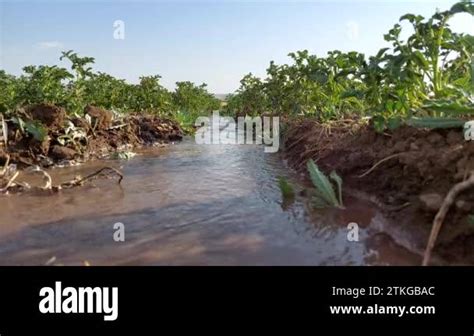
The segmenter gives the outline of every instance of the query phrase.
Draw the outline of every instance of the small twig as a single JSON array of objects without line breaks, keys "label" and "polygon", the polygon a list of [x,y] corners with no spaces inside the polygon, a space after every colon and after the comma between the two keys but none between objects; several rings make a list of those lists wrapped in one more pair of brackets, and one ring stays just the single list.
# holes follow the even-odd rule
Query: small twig
[{"label": "small twig", "polygon": [[360,178],[364,177],[369,174],[376,168],[381,164],[384,162],[396,157],[400,155],[402,153],[398,153],[389,156],[379,161],[368,170],[362,174],[357,177]]},{"label": "small twig", "polygon": [[64,187],[71,187],[80,185],[86,181],[98,175],[104,171],[105,170],[110,170],[119,176],[118,184],[119,183],[120,184],[123,178],[123,174],[115,168],[107,166],[102,168],[95,172],[83,178],[63,183],[59,186]]},{"label": "small twig", "polygon": [[126,124],[119,124],[121,125],[112,126],[107,129],[110,130],[122,128],[128,125]]},{"label": "small twig", "polygon": [[6,154],[6,161],[4,165],[4,166],[0,172],[0,177],[3,177],[7,171],[9,167],[10,157],[10,155],[8,154]]},{"label": "small twig", "polygon": [[16,178],[17,178],[19,174],[18,170],[9,180],[4,188],[0,188],[0,192],[4,193],[4,192],[8,191],[8,190],[11,186]]},{"label": "small twig", "polygon": [[[43,174],[43,178],[45,182],[45,185],[37,188],[43,190],[52,190],[56,191],[65,188],[70,188],[82,185],[86,181],[91,179],[100,174],[106,170],[112,171],[114,173],[119,176],[118,184],[120,184],[123,178],[123,174],[115,168],[111,167],[104,167],[93,173],[83,178],[77,178],[71,181],[63,183],[57,186],[53,186],[51,176],[44,170],[37,166],[32,166],[29,169],[30,172],[39,172]],[[5,186],[6,187],[0,188],[0,193],[6,192],[10,187],[15,186],[20,186],[27,190],[31,188],[27,183],[21,182],[14,182],[18,176],[20,172],[18,170],[9,180]]]},{"label": "small twig", "polygon": [[5,150],[7,150],[8,144],[8,127],[6,122],[5,121],[3,114],[0,114],[1,118],[2,132],[2,138],[5,146]]},{"label": "small twig", "polygon": [[428,266],[430,259],[432,250],[434,247],[437,238],[446,215],[458,194],[467,189],[474,186],[474,171],[470,171],[470,177],[466,180],[458,183],[453,186],[446,196],[439,210],[434,219],[431,231],[426,249],[424,253],[423,261],[422,266]]},{"label": "small twig", "polygon": [[395,212],[399,211],[411,205],[410,201],[405,203],[400,205],[390,206],[386,206],[386,209],[390,211]]},{"label": "small twig", "polygon": [[48,266],[49,266],[54,264],[57,258],[55,257],[57,256],[54,256],[52,257],[43,265]]}]

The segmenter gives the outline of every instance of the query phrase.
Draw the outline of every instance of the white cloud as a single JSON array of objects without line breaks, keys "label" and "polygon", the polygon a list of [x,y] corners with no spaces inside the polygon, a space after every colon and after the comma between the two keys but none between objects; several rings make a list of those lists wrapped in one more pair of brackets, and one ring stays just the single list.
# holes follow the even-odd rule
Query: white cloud
[{"label": "white cloud", "polygon": [[355,41],[359,39],[359,31],[360,33],[359,24],[356,22],[354,21],[350,21],[346,23],[346,34],[350,41]]},{"label": "white cloud", "polygon": [[36,45],[41,49],[53,49],[62,48],[63,46],[63,44],[57,41],[42,41],[44,42],[40,42]]}]

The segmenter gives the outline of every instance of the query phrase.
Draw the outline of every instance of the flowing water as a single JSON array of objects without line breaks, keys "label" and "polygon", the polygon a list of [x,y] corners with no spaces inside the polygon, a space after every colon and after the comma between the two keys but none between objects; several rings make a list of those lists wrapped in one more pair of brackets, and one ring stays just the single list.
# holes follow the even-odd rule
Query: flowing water
[{"label": "flowing water", "polygon": [[[419,257],[399,246],[387,235],[375,230],[383,219],[372,206],[356,199],[349,199],[346,210],[308,210],[303,198],[288,206],[282,206],[281,195],[277,181],[279,176],[286,176],[298,189],[302,189],[301,179],[291,173],[278,154],[266,154],[262,147],[249,145],[197,145],[189,139],[182,143],[158,149],[148,149],[129,161],[98,161],[75,167],[54,169],[50,172],[55,184],[69,180],[78,174],[84,176],[107,164],[122,169],[125,177],[121,185],[110,179],[98,179],[91,185],[64,191],[52,195],[37,193],[5,196],[0,199],[0,265],[43,265],[48,262],[58,265],[80,265],[86,263],[93,265],[328,265],[419,264]],[[359,225],[359,241],[348,241],[347,225],[353,221]],[[114,241],[114,223],[123,223],[125,230],[125,242]]]}]

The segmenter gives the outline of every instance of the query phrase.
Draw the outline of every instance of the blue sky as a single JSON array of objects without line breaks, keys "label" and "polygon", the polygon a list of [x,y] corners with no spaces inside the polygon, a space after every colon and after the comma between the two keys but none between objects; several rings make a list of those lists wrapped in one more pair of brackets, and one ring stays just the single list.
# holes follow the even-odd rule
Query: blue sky
[{"label": "blue sky", "polygon": [[[307,49],[319,55],[324,55],[327,51],[337,49],[345,51],[352,50],[373,54],[384,45],[383,36],[398,20],[401,15],[409,12],[426,16],[432,15],[437,8],[447,9],[456,1],[314,1],[308,2],[286,1],[173,1],[8,1],[0,0],[0,68],[14,74],[20,74],[23,66],[33,64],[61,64],[65,67],[69,64],[59,61],[60,51],[72,49],[80,54],[96,58],[95,69],[135,83],[141,75],[161,74],[163,85],[172,89],[176,81],[190,80],[199,84],[203,82],[208,84],[210,91],[217,93],[228,93],[238,88],[240,78],[250,72],[263,77],[271,59],[283,64],[289,61],[287,54],[297,50]],[[466,14],[452,20],[453,30],[474,34],[474,19]],[[113,22],[121,19],[125,24],[125,40],[113,39]]]}]

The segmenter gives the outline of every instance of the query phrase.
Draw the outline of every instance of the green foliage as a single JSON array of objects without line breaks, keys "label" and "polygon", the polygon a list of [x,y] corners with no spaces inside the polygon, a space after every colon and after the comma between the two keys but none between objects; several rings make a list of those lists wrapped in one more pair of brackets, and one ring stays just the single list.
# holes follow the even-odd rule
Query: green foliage
[{"label": "green foliage", "polygon": [[260,115],[266,112],[270,112],[282,115],[286,114],[295,115],[303,114],[316,115],[325,120],[342,117],[349,111],[362,108],[363,104],[359,97],[363,83],[355,78],[364,59],[363,55],[356,52],[344,53],[338,51],[330,52],[326,58],[319,58],[313,55],[309,55],[308,50],[288,54],[295,62],[291,65],[277,65],[272,61],[267,71],[267,78],[263,81],[249,73],[241,81],[241,85],[235,94],[230,97],[227,108],[238,115]]},{"label": "green foliage", "polygon": [[[272,60],[267,70],[267,77],[263,79],[257,78],[249,74],[242,79],[240,88],[229,99],[227,109],[234,114],[259,114],[269,112],[281,115],[297,115],[314,116],[324,122],[353,116],[370,115],[373,119],[373,124],[377,130],[392,129],[397,127],[414,117],[464,118],[472,114],[474,103],[474,36],[456,33],[450,29],[449,22],[452,17],[460,13],[474,14],[474,5],[469,0],[455,4],[450,10],[436,13],[428,19],[418,15],[406,14],[383,37],[391,46],[380,50],[377,54],[366,59],[364,55],[356,52],[342,52],[337,50],[330,52],[324,57],[309,54],[307,50],[290,53],[291,64],[276,65]],[[408,23],[412,32],[405,40],[401,38],[405,28],[403,23]],[[438,125],[449,123],[445,120]]]},{"label": "green foliage", "polygon": [[46,139],[48,132],[47,128],[41,123],[37,121],[28,121],[24,123],[24,130],[28,133],[32,135],[34,139],[40,142],[42,142]]},{"label": "green foliage", "polygon": [[458,101],[450,100],[446,100],[442,101],[435,101],[425,104],[423,108],[434,112],[438,114],[450,115],[454,116],[455,115],[467,115],[474,114],[474,104],[470,104],[464,103]]},{"label": "green foliage", "polygon": [[463,128],[465,121],[453,118],[446,118],[428,117],[418,118],[414,117],[407,120],[407,124],[414,127],[425,128],[437,129],[442,128]]},{"label": "green foliage", "polygon": [[295,193],[293,188],[286,178],[282,177],[279,177],[278,180],[278,184],[282,194],[283,200],[287,202],[290,201],[294,200],[295,196]]},{"label": "green foliage", "polygon": [[336,172],[331,172],[329,177],[335,182],[337,189],[337,197],[334,185],[330,181],[328,177],[322,173],[312,159],[308,161],[307,166],[311,180],[313,184],[316,189],[315,191],[317,199],[319,205],[326,206],[330,206],[340,208],[344,208],[342,200],[342,179],[338,176]]},{"label": "green foliage", "polygon": [[176,84],[177,88],[172,95],[174,105],[180,110],[193,113],[206,111],[207,112],[211,112],[220,108],[220,101],[207,91],[207,84],[202,84],[199,86],[197,86],[191,82],[187,81],[185,82],[177,82]]},{"label": "green foliage", "polygon": [[180,126],[185,133],[190,134],[194,132],[194,125],[196,120],[199,116],[199,114],[197,113],[191,113],[182,111],[178,111],[172,115],[175,121],[177,121]]},{"label": "green foliage", "polygon": [[67,86],[68,98],[66,104],[67,110],[73,113],[82,113],[85,106],[89,103],[88,99],[87,90],[86,90],[88,81],[93,75],[92,69],[90,66],[96,61],[91,57],[80,57],[71,50],[62,53],[60,60],[66,59],[71,62],[71,69],[75,72],[72,76],[73,80],[70,81]]},{"label": "green foliage", "polygon": [[14,110],[20,103],[20,97],[18,93],[18,89],[20,86],[19,80],[15,77],[11,75],[9,75],[4,71],[0,69],[0,113],[9,113]]},{"label": "green foliage", "polygon": [[[383,36],[390,46],[379,50],[376,55],[367,58],[356,51],[344,52],[338,50],[332,51],[323,56],[311,54],[306,50],[289,53],[291,63],[279,65],[272,61],[267,68],[265,78],[258,78],[250,73],[242,78],[239,89],[227,99],[224,113],[238,116],[272,114],[287,116],[313,116],[323,122],[340,119],[367,116],[372,117],[372,123],[378,131],[396,128],[403,124],[425,127],[453,127],[474,113],[474,35],[453,32],[449,25],[450,19],[460,13],[474,15],[474,5],[472,1],[462,1],[452,6],[450,10],[440,11],[428,18],[413,14],[406,14]],[[29,104],[50,103],[64,107],[71,114],[82,114],[85,106],[89,104],[120,112],[132,112],[153,113],[177,119],[188,131],[192,131],[195,118],[199,115],[221,108],[221,102],[208,92],[205,84],[197,85],[190,82],[178,82],[173,92],[162,86],[160,75],[142,76],[138,84],[132,84],[104,73],[93,71],[94,58],[80,56],[71,50],[62,53],[61,59],[69,61],[70,69],[54,66],[26,66],[21,76],[15,77],[0,69],[0,112],[8,118],[14,116],[18,108]],[[410,35],[402,39],[404,35],[407,23]],[[441,118],[439,121],[425,118]]]},{"label": "green foliage", "polygon": [[240,82],[240,87],[236,93],[227,97],[227,105],[225,110],[229,114],[237,116],[243,116],[247,115],[252,116],[261,115],[269,110],[269,103],[264,91],[265,87],[260,78],[256,77],[251,73],[248,73]]},{"label": "green foliage", "polygon": [[170,109],[171,105],[171,95],[159,82],[162,76],[156,75],[152,76],[141,76],[139,85],[134,86],[132,92],[133,92],[131,108],[136,111],[161,114]]},{"label": "green foliage", "polygon": [[43,102],[61,105],[65,104],[68,98],[68,94],[63,82],[73,77],[65,68],[60,68],[56,66],[28,66],[23,68],[24,74],[17,81],[17,85],[14,91],[18,95],[14,100],[20,105],[34,104]]},{"label": "green foliage", "polygon": [[31,135],[34,139],[40,142],[42,142],[46,139],[48,135],[48,131],[47,129],[41,122],[37,121],[28,121],[24,122],[22,118],[18,116],[15,116],[10,120],[17,125],[21,133],[27,133]]},{"label": "green foliage", "polygon": [[[27,66],[23,68],[23,74],[17,78],[0,69],[0,113],[5,113],[9,117],[15,116],[19,108],[29,104],[48,103],[63,107],[72,115],[82,115],[86,105],[92,105],[119,112],[134,112],[158,114],[173,118],[177,114],[191,124],[189,119],[194,118],[193,123],[197,116],[220,108],[220,101],[207,91],[206,83],[198,86],[190,82],[178,82],[176,90],[172,92],[161,85],[159,75],[146,76],[140,77],[139,84],[131,84],[107,74],[93,71],[92,66],[95,60],[91,57],[82,57],[71,50],[62,53],[60,60],[66,60],[70,62],[70,70],[56,66]],[[31,131],[38,136],[38,131]],[[36,129],[31,125],[30,130]]]}]

